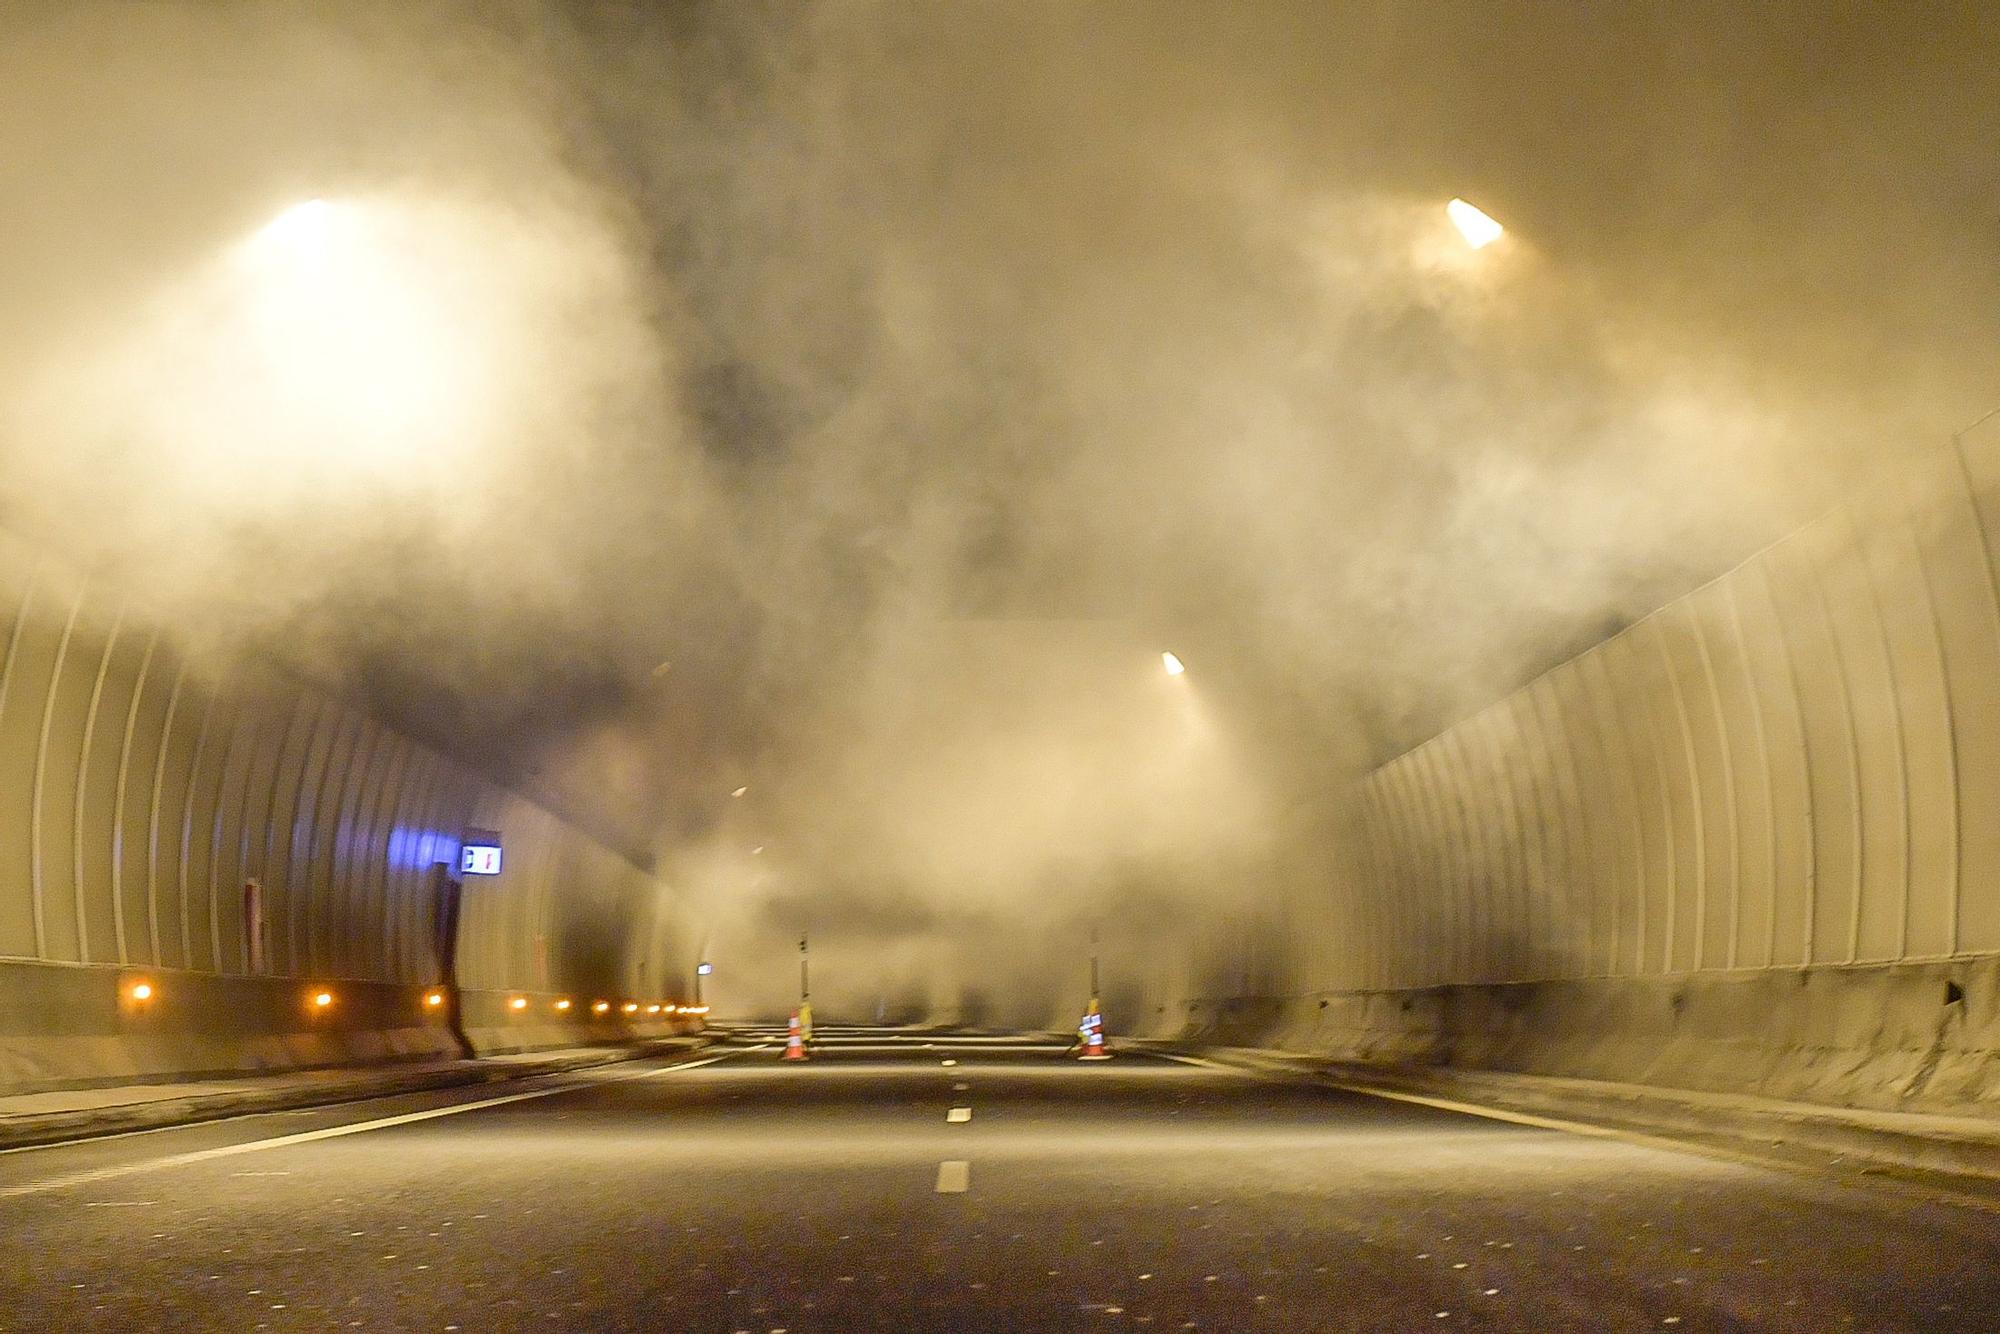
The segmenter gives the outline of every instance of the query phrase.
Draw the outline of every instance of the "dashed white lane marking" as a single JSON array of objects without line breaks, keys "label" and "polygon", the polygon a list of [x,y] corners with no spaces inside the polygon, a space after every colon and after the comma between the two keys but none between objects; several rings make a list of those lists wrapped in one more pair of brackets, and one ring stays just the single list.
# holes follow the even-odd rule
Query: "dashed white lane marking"
[{"label": "dashed white lane marking", "polygon": [[355,1134],[595,1088],[607,1084],[628,1082],[701,1067],[741,1054],[767,1049],[760,1046],[735,1050],[699,1060],[664,1067],[614,1075],[586,1082],[528,1091],[427,1110],[166,1156],[150,1160],[79,1172],[0,1188],[0,1200],[43,1194],[144,1172]]},{"label": "dashed white lane marking", "polygon": [[969,1084],[961,1082],[957,1082],[952,1085],[952,1091],[969,1091]]},{"label": "dashed white lane marking", "polygon": [[972,1109],[968,1107],[953,1107],[948,1110],[946,1117],[947,1123],[962,1123],[969,1122],[972,1118]]},{"label": "dashed white lane marking", "polygon": [[944,1059],[941,1064],[945,1067],[955,1067],[959,1063],[954,1059]]},{"label": "dashed white lane marking", "polygon": [[936,1193],[966,1193],[969,1189],[969,1160],[944,1160],[939,1165],[935,1188]]}]

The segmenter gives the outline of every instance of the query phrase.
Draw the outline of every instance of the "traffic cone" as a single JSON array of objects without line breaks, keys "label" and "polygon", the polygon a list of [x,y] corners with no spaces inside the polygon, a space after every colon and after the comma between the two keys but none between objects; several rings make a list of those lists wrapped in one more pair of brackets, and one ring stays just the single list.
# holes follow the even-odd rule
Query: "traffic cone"
[{"label": "traffic cone", "polygon": [[790,1019],[786,1049],[783,1059],[787,1061],[803,1061],[807,1059],[802,1033],[800,1016],[795,1011]]},{"label": "traffic cone", "polygon": [[1079,1058],[1083,1060],[1101,1060],[1110,1059],[1104,1045],[1103,1017],[1097,1001],[1093,998],[1092,1011],[1085,1019],[1083,1048]]}]

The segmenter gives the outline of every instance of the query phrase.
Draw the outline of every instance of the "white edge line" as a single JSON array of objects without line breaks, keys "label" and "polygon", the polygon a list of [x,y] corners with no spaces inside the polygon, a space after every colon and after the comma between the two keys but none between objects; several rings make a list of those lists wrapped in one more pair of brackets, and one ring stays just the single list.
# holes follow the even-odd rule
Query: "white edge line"
[{"label": "white edge line", "polygon": [[[483,1084],[552,1079],[590,1072],[622,1061],[518,1075],[496,1074],[490,1079],[335,1097],[321,1102],[237,1112],[101,1134],[85,1134],[72,1138],[0,1148],[0,1157],[57,1150],[84,1144],[106,1143],[135,1137],[167,1134],[200,1126],[216,1126],[255,1118],[316,1112],[432,1093],[475,1088]],[[769,1050],[769,1044],[763,1043],[735,1050],[730,1053]]]},{"label": "white edge line", "polygon": [[1428,1107],[1503,1122],[1536,1128],[1561,1131],[1593,1137],[1625,1139],[1655,1147],[1669,1147],[1685,1150],[1685,1146],[1669,1139],[1584,1123],[1515,1112],[1431,1096],[1383,1089],[1322,1078],[1320,1084],[1351,1093]]},{"label": "white edge line", "polygon": [[0,1199],[13,1199],[106,1181],[140,1173],[304,1143],[346,1136],[490,1108],[698,1068],[753,1051],[766,1050],[767,1046],[737,1049],[700,1060],[597,1078],[552,1088],[537,1089],[371,1120],[220,1146],[0,1188]]},{"label": "white edge line", "polygon": [[1171,1061],[1275,1083],[1288,1083],[1301,1078],[1318,1087],[1328,1087],[1353,1094],[1418,1105],[1526,1127],[1568,1132],[1591,1137],[1620,1139],[1655,1147],[1688,1151],[1688,1146],[1672,1139],[1584,1123],[1540,1116],[1427,1095],[1403,1092],[1341,1081],[1313,1071],[1266,1071],[1173,1053],[1157,1052],[1149,1054]]},{"label": "white edge line", "polygon": [[[1630,1143],[1653,1149],[1721,1160],[1766,1171],[1778,1171],[1822,1180],[1812,1168],[1704,1142],[1685,1141],[1638,1131],[1532,1115],[1452,1100],[1349,1083],[1306,1071],[1279,1073],[1223,1064],[1212,1060],[1164,1052],[1145,1053],[1162,1059],[1275,1083],[1286,1083],[1300,1076],[1317,1087],[1329,1087],[1353,1094],[1414,1104],[1496,1121]],[[1925,1183],[1881,1177],[1862,1183],[1835,1178],[1832,1183],[1854,1189],[1873,1189],[1928,1203],[1948,1203],[1991,1215],[2000,1212],[2000,1201]]]}]

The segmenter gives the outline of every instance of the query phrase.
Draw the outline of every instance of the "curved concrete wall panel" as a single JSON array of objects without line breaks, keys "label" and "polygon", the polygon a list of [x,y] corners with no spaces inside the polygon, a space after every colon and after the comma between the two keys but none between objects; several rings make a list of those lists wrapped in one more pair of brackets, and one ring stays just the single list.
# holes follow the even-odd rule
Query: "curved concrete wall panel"
[{"label": "curved concrete wall panel", "polygon": [[1333,987],[1399,988],[1931,960],[2000,950],[2000,598],[1995,582],[2000,466],[1947,454],[1821,520],[1375,772],[1363,784],[1374,904],[1363,944]]},{"label": "curved concrete wall panel", "polygon": [[[462,894],[458,980],[470,991],[662,1000],[680,995],[689,966],[671,896],[651,875],[552,814],[338,699],[271,666],[248,661],[220,671],[191,661],[163,629],[102,584],[78,580],[8,537],[0,542],[0,830],[0,966],[170,970],[189,977],[245,975],[421,988],[439,980],[438,862],[454,867],[466,828],[500,830],[506,851],[501,875],[467,878]],[[258,884],[264,921],[261,958],[246,936],[246,882]],[[0,1024],[0,1041],[34,1028],[18,1015]]]}]

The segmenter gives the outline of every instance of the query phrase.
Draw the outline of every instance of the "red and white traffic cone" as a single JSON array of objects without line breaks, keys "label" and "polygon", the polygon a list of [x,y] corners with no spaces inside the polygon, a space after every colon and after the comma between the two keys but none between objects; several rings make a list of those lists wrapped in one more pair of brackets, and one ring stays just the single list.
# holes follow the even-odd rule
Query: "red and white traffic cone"
[{"label": "red and white traffic cone", "polygon": [[803,1039],[800,1016],[795,1011],[790,1018],[786,1049],[783,1059],[787,1061],[803,1061],[808,1059]]},{"label": "red and white traffic cone", "polygon": [[1084,1041],[1080,1059],[1085,1060],[1102,1060],[1109,1059],[1109,1055],[1105,1049],[1103,1019],[1101,1011],[1094,1000],[1092,1010],[1085,1020],[1083,1037]]}]

